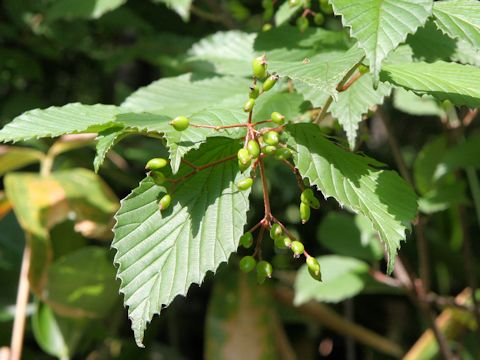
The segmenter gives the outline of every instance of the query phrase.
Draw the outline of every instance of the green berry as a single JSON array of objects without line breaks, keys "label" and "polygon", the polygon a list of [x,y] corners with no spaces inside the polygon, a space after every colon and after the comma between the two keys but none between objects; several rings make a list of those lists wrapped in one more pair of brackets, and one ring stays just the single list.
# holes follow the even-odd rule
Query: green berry
[{"label": "green berry", "polygon": [[237,186],[239,190],[246,190],[250,188],[253,184],[253,179],[251,178],[246,178],[237,182]]},{"label": "green berry", "polygon": [[271,115],[271,119],[274,123],[279,125],[283,125],[285,121],[285,116],[278,112],[273,112]]},{"label": "green berry", "polygon": [[249,94],[249,98],[254,99],[258,98],[260,92],[257,86],[255,85],[251,85],[250,88]]},{"label": "green berry", "polygon": [[255,267],[256,265],[256,260],[251,256],[246,256],[242,258],[239,263],[240,270],[245,273],[251,272]]},{"label": "green berry", "polygon": [[247,149],[250,156],[254,159],[258,158],[260,154],[260,146],[258,142],[256,140],[252,139],[253,140],[249,140],[247,144]]},{"label": "green berry", "polygon": [[309,205],[304,203],[305,202],[301,202],[300,205],[300,217],[302,221],[302,224],[305,224],[310,218],[310,207]]},{"label": "green berry", "polygon": [[248,248],[249,248],[252,246],[253,242],[253,236],[251,232],[247,232],[240,237],[240,243],[243,247]]},{"label": "green berry", "polygon": [[273,24],[267,23],[262,26],[262,31],[265,32],[271,30],[273,26],[271,25]]},{"label": "green berry", "polygon": [[249,112],[252,111],[255,104],[255,99],[251,98],[250,97],[244,105],[243,109],[245,112]]},{"label": "green berry", "polygon": [[162,185],[165,181],[166,180],[165,176],[162,172],[158,171],[150,171],[149,175],[153,180],[156,185]]},{"label": "green berry", "polygon": [[241,148],[237,153],[237,155],[239,162],[245,165],[250,163],[252,158],[250,153],[249,152],[246,148]]},{"label": "green berry", "polygon": [[272,239],[276,239],[282,236],[283,234],[283,230],[281,226],[277,223],[275,223],[271,226],[270,231],[270,236]]},{"label": "green berry", "polygon": [[244,164],[239,160],[238,159],[238,164],[239,168],[242,173],[247,170],[250,166],[251,165],[251,161],[247,162],[249,163]]},{"label": "green berry", "polygon": [[267,155],[274,155],[276,153],[277,149],[275,146],[271,145],[268,145],[262,148],[262,152]]},{"label": "green berry", "polygon": [[170,205],[172,199],[170,195],[169,194],[165,194],[159,201],[159,207],[160,211],[167,209]]},{"label": "green berry", "polygon": [[277,149],[275,156],[280,160],[285,160],[289,159],[292,155],[291,150],[287,148],[283,148],[281,147]]},{"label": "green berry", "polygon": [[292,242],[290,247],[295,257],[299,257],[300,255],[304,253],[304,246],[301,242],[297,241],[292,241]]},{"label": "green berry", "polygon": [[312,277],[313,278],[319,281],[322,281],[321,274],[321,269],[320,265],[318,261],[315,257],[309,256],[306,260],[307,267],[309,272]]},{"label": "green berry", "polygon": [[170,126],[171,125],[178,131],[183,131],[189,127],[189,124],[190,122],[188,118],[184,116],[178,116],[170,122]]},{"label": "green berry", "polygon": [[308,29],[309,25],[309,22],[307,18],[303,16],[301,17],[299,17],[296,22],[297,28],[302,32],[303,32]]},{"label": "green berry", "polygon": [[278,144],[279,142],[279,136],[278,132],[271,130],[264,134],[264,142],[268,145],[274,146]]},{"label": "green berry", "polygon": [[311,200],[315,198],[313,190],[309,188],[306,188],[301,194],[301,202],[308,204],[309,204]]},{"label": "green berry", "polygon": [[317,13],[314,17],[314,23],[319,26],[320,26],[324,24],[325,18],[323,14],[321,13]]},{"label": "green berry", "polygon": [[280,77],[276,74],[273,74],[267,78],[263,84],[262,89],[264,92],[268,91],[275,85],[279,78]]},{"label": "green berry", "polygon": [[313,200],[312,198],[309,204],[310,207],[314,209],[318,209],[320,207],[320,203],[318,199],[317,198],[313,198]]},{"label": "green berry", "polygon": [[358,69],[361,74],[365,74],[369,72],[369,67],[363,64],[359,65]]},{"label": "green berry", "polygon": [[294,7],[299,6],[301,4],[301,0],[288,0],[288,3],[289,7],[293,8]]},{"label": "green berry", "polygon": [[280,249],[285,249],[291,246],[291,242],[292,243],[289,237],[287,236],[281,236],[276,238],[275,237],[274,242],[275,246]]},{"label": "green berry", "polygon": [[162,158],[153,158],[148,161],[145,167],[146,170],[158,170],[164,167],[168,164],[168,161],[166,159]]},{"label": "green berry", "polygon": [[271,278],[273,272],[273,268],[271,264],[269,262],[262,260],[257,263],[256,268],[257,275],[257,279],[259,283],[263,283],[264,282],[266,278]]},{"label": "green berry", "polygon": [[266,57],[267,56],[263,55],[262,56],[255,58],[252,63],[252,68],[254,77],[261,80],[265,79],[268,75],[267,70],[267,64]]}]

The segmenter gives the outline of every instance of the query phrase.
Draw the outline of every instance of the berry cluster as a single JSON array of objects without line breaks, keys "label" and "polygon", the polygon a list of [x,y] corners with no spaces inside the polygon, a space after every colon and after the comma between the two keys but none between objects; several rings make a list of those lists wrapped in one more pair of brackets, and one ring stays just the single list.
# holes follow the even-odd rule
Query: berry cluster
[{"label": "berry cluster", "polygon": [[325,15],[333,15],[333,10],[332,6],[328,2],[328,0],[319,0],[319,11],[312,10],[312,0],[288,0],[289,6],[293,8],[296,7],[303,6],[304,10],[301,16],[297,19],[296,24],[298,29],[303,32],[309,27],[309,23],[308,16],[312,16],[315,24],[319,26],[323,25],[325,21]]}]

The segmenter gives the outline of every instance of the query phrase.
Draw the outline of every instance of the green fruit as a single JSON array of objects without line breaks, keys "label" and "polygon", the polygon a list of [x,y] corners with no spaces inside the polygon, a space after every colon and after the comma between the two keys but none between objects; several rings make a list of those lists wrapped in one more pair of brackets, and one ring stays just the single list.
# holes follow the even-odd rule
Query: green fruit
[{"label": "green fruit", "polygon": [[321,269],[320,265],[318,261],[315,257],[309,256],[306,260],[307,267],[309,272],[312,277],[313,278],[319,281],[322,281],[321,274]]},{"label": "green fruit", "polygon": [[304,253],[304,246],[301,242],[297,241],[292,241],[292,242],[290,247],[295,257],[299,257],[300,255]]},{"label": "green fruit", "polygon": [[247,170],[250,166],[251,165],[251,161],[247,162],[249,163],[244,164],[239,160],[238,159],[238,164],[239,168],[242,173]]},{"label": "green fruit", "polygon": [[251,256],[245,256],[240,260],[239,265],[240,270],[245,273],[251,272],[255,267],[256,265],[256,260]]},{"label": "green fruit", "polygon": [[178,131],[183,131],[189,127],[189,123],[190,123],[189,119],[184,116],[178,116],[170,122],[170,126],[171,125]]},{"label": "green fruit", "polygon": [[279,78],[280,77],[276,74],[273,74],[267,78],[263,84],[262,89],[264,92],[268,91],[275,85]]},{"label": "green fruit", "polygon": [[267,64],[266,57],[267,56],[263,55],[262,56],[255,58],[252,63],[253,76],[258,79],[262,80],[266,78],[268,76],[267,69]]},{"label": "green fruit", "polygon": [[251,178],[246,178],[237,182],[237,186],[239,190],[246,190],[250,188],[253,184],[253,179]]},{"label": "green fruit", "polygon": [[250,163],[252,158],[250,153],[249,152],[246,148],[241,148],[237,153],[237,155],[239,162],[245,165]]},{"label": "green fruit", "polygon": [[249,248],[252,246],[253,242],[253,236],[251,232],[247,232],[240,237],[240,243],[243,247],[248,248]]},{"label": "green fruit", "polygon": [[273,155],[275,154],[277,149],[276,147],[271,145],[268,145],[262,148],[262,152],[267,155]]},{"label": "green fruit", "polygon": [[262,31],[265,32],[271,30],[273,26],[271,25],[273,24],[267,23],[262,26]]},{"label": "green fruit", "polygon": [[258,98],[258,97],[260,93],[258,87],[255,85],[251,85],[250,88],[249,94],[249,98],[254,99]]},{"label": "green fruit", "polygon": [[283,234],[283,230],[281,226],[277,223],[275,223],[271,226],[270,231],[270,236],[272,239],[276,239],[282,236]]},{"label": "green fruit", "polygon": [[279,136],[278,132],[271,130],[264,134],[264,142],[268,145],[274,146],[278,144],[279,142]]},{"label": "green fruit", "polygon": [[281,114],[278,112],[273,112],[271,115],[271,119],[274,123],[279,125],[283,125],[285,121],[285,116]]},{"label": "green fruit", "polygon": [[282,236],[275,238],[274,241],[275,246],[280,249],[285,249],[291,246],[291,241],[289,237],[285,236]]},{"label": "green fruit", "polygon": [[168,161],[166,159],[162,158],[153,158],[148,161],[145,167],[146,170],[158,170],[164,167],[168,164]]},{"label": "green fruit", "polygon": [[311,200],[315,198],[313,190],[309,188],[306,188],[301,194],[301,202],[308,204],[312,201]]},{"label": "green fruit", "polygon": [[301,202],[300,205],[300,217],[302,221],[302,224],[305,224],[310,218],[310,207],[309,205],[304,203],[305,202]]},{"label": "green fruit", "polygon": [[301,0],[288,0],[288,3],[289,7],[295,7],[300,5],[301,4]]},{"label": "green fruit", "polygon": [[149,175],[153,180],[156,185],[162,185],[165,181],[166,180],[165,176],[162,172],[158,171],[150,171]]},{"label": "green fruit", "polygon": [[252,111],[255,104],[255,99],[251,98],[250,97],[244,105],[243,109],[245,112],[249,112]]},{"label": "green fruit", "polygon": [[316,198],[314,198],[310,201],[309,206],[314,209],[318,209],[320,207],[320,203],[318,199]]},{"label": "green fruit", "polygon": [[252,139],[253,140],[249,140],[247,144],[247,149],[251,158],[256,159],[260,154],[260,146],[258,142],[256,140]]},{"label": "green fruit", "polygon": [[262,260],[257,263],[256,268],[257,275],[257,279],[259,283],[263,283],[264,282],[266,278],[271,278],[273,272],[273,268],[271,264],[269,262]]},{"label": "green fruit", "polygon": [[324,24],[325,18],[323,14],[321,13],[317,13],[314,17],[314,23],[319,26],[320,26]]},{"label": "green fruit", "polygon": [[359,65],[358,69],[361,74],[365,74],[369,72],[369,67],[363,64]]},{"label": "green fruit", "polygon": [[275,156],[280,160],[285,160],[289,159],[292,155],[291,150],[287,148],[283,148],[281,147],[277,149]]},{"label": "green fruit", "polygon": [[296,22],[297,28],[302,32],[303,32],[308,29],[309,25],[309,22],[307,18],[303,16],[301,17],[299,17]]},{"label": "green fruit", "polygon": [[159,207],[160,211],[167,209],[170,205],[172,199],[170,195],[169,194],[165,194],[159,201]]}]

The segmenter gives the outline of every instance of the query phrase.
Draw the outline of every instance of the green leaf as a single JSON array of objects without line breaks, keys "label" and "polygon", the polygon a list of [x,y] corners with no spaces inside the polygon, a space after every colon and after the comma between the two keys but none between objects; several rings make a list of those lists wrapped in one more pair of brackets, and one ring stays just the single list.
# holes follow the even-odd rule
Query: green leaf
[{"label": "green leaf", "polygon": [[373,227],[378,233],[387,250],[388,262],[387,272],[393,271],[394,258],[400,245],[400,241],[405,239],[405,231],[410,229],[410,223],[416,215],[416,197],[410,186],[393,171],[379,170],[371,166],[379,164],[371,159],[351,153],[335,145],[324,137],[319,127],[311,124],[298,124],[286,127],[290,135],[289,144],[295,151],[294,162],[302,176],[308,178],[312,184],[316,185],[326,198],[333,197],[343,206],[357,213],[361,213],[371,221]]},{"label": "green leaf", "polygon": [[426,214],[431,214],[448,209],[450,207],[462,204],[467,204],[468,200],[466,196],[466,184],[462,181],[457,181],[450,184],[442,184],[428,192],[419,198],[419,210]]},{"label": "green leaf", "polygon": [[94,168],[96,174],[99,170],[104,161],[106,156],[112,147],[127,135],[124,131],[124,126],[119,126],[117,127],[112,127],[105,130],[99,132],[97,139],[96,150],[96,155],[94,159]]},{"label": "green leaf", "polygon": [[59,19],[75,19],[80,18],[87,19],[89,18],[94,19],[98,19],[104,14],[117,8],[124,4],[127,0],[84,0],[80,1],[76,0],[55,0],[46,13],[47,20],[51,21]]},{"label": "green leaf", "polygon": [[461,143],[447,150],[437,167],[434,176],[437,179],[458,169],[471,167],[476,169],[480,168],[480,158],[478,155],[480,152],[480,134],[476,134],[471,136]]},{"label": "green leaf", "polygon": [[188,21],[190,16],[190,7],[193,0],[153,0],[154,2],[159,3],[163,3],[168,7],[175,11],[184,21]]},{"label": "green leaf", "polygon": [[439,105],[437,101],[431,96],[427,95],[419,96],[414,93],[410,91],[405,90],[402,88],[396,88],[394,92],[393,100],[393,104],[395,108],[405,113],[417,116],[442,116],[446,113]]},{"label": "green leaf", "polygon": [[42,160],[45,155],[42,152],[35,149],[23,147],[4,146],[0,146],[0,176],[6,173],[40,161]]},{"label": "green leaf", "polygon": [[298,272],[294,286],[295,292],[294,305],[299,306],[313,300],[321,302],[331,302],[336,303],[352,297],[360,293],[365,287],[366,282],[370,275],[368,274],[369,266],[364,262],[353,258],[331,255],[317,258],[321,266],[322,278],[322,282],[313,279],[309,273],[306,265],[303,265]]},{"label": "green leaf", "polygon": [[[298,93],[280,93],[271,90],[259,97],[255,104],[253,115],[253,121],[258,122],[270,119],[272,112],[276,111],[284,115],[287,121],[291,121],[305,112],[308,108],[307,104],[305,103],[302,95]],[[244,118],[243,122],[245,122]]]},{"label": "green leaf", "polygon": [[299,13],[302,8],[301,6],[295,6],[293,7],[289,5],[289,1],[284,1],[279,7],[274,16],[275,24],[277,27],[289,21],[295,14]]},{"label": "green leaf", "polygon": [[452,56],[450,60],[464,64],[468,64],[480,67],[480,48],[475,48],[470,44],[466,41],[458,40],[457,43],[457,47],[455,52]]},{"label": "green leaf", "polygon": [[466,41],[478,49],[480,49],[480,3],[476,0],[451,0],[447,1],[438,1],[434,3],[433,12],[435,22],[440,29],[451,37]]},{"label": "green leaf", "polygon": [[[159,211],[157,201],[165,189],[154,184],[149,176],[121,203],[121,208],[116,216],[115,237],[112,245],[116,250],[115,263],[119,265],[117,275],[122,280],[121,291],[125,296],[125,300],[137,344],[142,347],[143,333],[154,314],[159,314],[162,306],[167,305],[178,295],[185,295],[190,285],[202,282],[207,271],[215,271],[221,262],[227,261],[230,254],[237,249],[246,219],[249,191],[238,192],[235,182],[246,176],[239,173],[236,159],[203,170],[180,182],[172,194],[172,205],[164,212]],[[221,159],[230,154],[236,154],[240,146],[237,141],[221,138],[211,138],[200,149],[189,153],[186,158],[197,166]],[[191,173],[192,169],[187,166],[181,166],[177,178]]]},{"label": "green leaf", "polygon": [[384,97],[390,95],[391,89],[387,84],[380,84],[376,90],[373,87],[373,80],[371,74],[365,74],[345,91],[340,93],[337,101],[332,104],[331,111],[332,115],[337,118],[346,133],[350,147],[352,150],[355,146],[359,124],[362,121],[363,115],[367,114],[368,110],[372,107],[383,103]]},{"label": "green leaf", "polygon": [[457,105],[465,105],[471,107],[480,107],[480,89],[478,85],[480,82],[480,68],[472,66],[439,61],[431,64],[422,62],[416,63],[393,64],[384,66],[381,73],[381,80],[414,92],[420,95],[428,94],[441,101],[448,100]]},{"label": "green leaf", "polygon": [[115,120],[116,115],[122,112],[120,108],[112,105],[85,105],[77,103],[73,103],[60,107],[50,107],[46,109],[37,109],[25,112],[6,125],[0,132],[0,142],[17,141],[45,137],[54,137],[66,134],[85,132],[97,132],[110,126]]},{"label": "green leaf", "polygon": [[414,162],[413,169],[413,176],[416,188],[417,188],[420,194],[425,194],[434,189],[436,184],[435,173],[438,166],[444,157],[447,150],[447,140],[444,136],[440,136],[425,144],[418,154]]},{"label": "green leaf", "polygon": [[350,32],[352,37],[358,40],[358,46],[365,51],[366,56],[370,63],[375,82],[378,82],[378,76],[380,72],[382,62],[392,50],[393,50],[401,43],[405,41],[408,34],[415,32],[417,28],[423,25],[431,14],[433,0],[331,0],[335,14],[342,16],[342,22],[344,26],[350,27]]}]

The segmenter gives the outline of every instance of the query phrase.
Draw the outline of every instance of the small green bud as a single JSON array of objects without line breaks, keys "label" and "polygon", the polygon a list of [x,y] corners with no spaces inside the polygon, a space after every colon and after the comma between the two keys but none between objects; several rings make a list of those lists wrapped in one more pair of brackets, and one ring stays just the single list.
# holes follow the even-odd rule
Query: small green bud
[{"label": "small green bud", "polygon": [[171,125],[178,131],[183,131],[189,127],[189,124],[190,122],[188,118],[184,116],[178,116],[170,122],[170,126]]},{"label": "small green bud", "polygon": [[361,74],[365,74],[369,72],[369,67],[363,64],[360,64],[358,68],[358,69]]},{"label": "small green bud", "polygon": [[251,85],[249,89],[250,89],[249,94],[249,98],[254,99],[258,98],[258,97],[260,93],[258,87],[255,85]]},{"label": "small green bud", "polygon": [[252,68],[254,77],[258,79],[262,80],[266,78],[268,74],[267,71],[267,64],[266,57],[267,56],[263,55],[262,56],[255,58],[252,63]]},{"label": "small green bud", "polygon": [[249,112],[252,111],[255,104],[255,99],[251,98],[250,97],[244,105],[243,109],[245,112]]},{"label": "small green bud", "polygon": [[292,155],[291,149],[279,147],[276,152],[275,156],[280,160],[285,160],[289,159]]},{"label": "small green bud", "polygon": [[168,161],[166,159],[162,158],[151,158],[147,163],[145,167],[146,170],[158,170],[164,167],[168,164]]},{"label": "small green bud", "polygon": [[315,280],[322,281],[321,273],[321,269],[320,265],[318,261],[315,257],[309,256],[306,260],[307,267],[310,274]]},{"label": "small green bud", "polygon": [[271,30],[273,26],[271,26],[273,25],[269,23],[265,23],[262,27],[262,31],[265,32]]},{"label": "small green bud", "polygon": [[257,159],[260,154],[260,146],[258,142],[256,140],[252,139],[253,140],[249,140],[247,144],[247,149],[251,158]]},{"label": "small green bud", "polygon": [[240,237],[240,243],[243,247],[248,248],[249,248],[252,246],[253,242],[253,236],[251,232],[247,232]]},{"label": "small green bud", "polygon": [[271,115],[271,119],[274,123],[279,125],[283,125],[285,121],[285,116],[281,114],[278,112],[273,112]]},{"label": "small green bud", "polygon": [[275,246],[280,249],[285,249],[291,246],[292,241],[291,241],[289,237],[285,236],[281,236],[276,238],[275,237],[274,242]]},{"label": "small green bud", "polygon": [[325,18],[323,14],[321,13],[317,13],[314,17],[314,23],[319,26],[320,26],[324,24]]},{"label": "small green bud", "polygon": [[279,142],[279,136],[278,132],[272,130],[267,132],[264,135],[264,142],[268,145],[274,146],[278,144]]},{"label": "small green bud", "polygon": [[300,205],[300,217],[302,221],[302,224],[305,224],[310,218],[310,207],[309,205],[304,203],[305,202],[301,202]]},{"label": "small green bud", "polygon": [[158,171],[150,171],[149,175],[153,180],[156,185],[162,185],[165,181],[166,180],[165,176],[162,172]]},{"label": "small green bud", "polygon": [[251,256],[246,256],[242,258],[239,263],[240,270],[245,273],[251,272],[255,267],[256,265],[256,260]]},{"label": "small green bud", "polygon": [[249,152],[246,148],[241,148],[237,153],[238,160],[243,164],[245,165],[250,163],[252,158],[250,153]]},{"label": "small green bud", "polygon": [[298,18],[296,22],[297,28],[302,32],[303,32],[308,29],[309,25],[309,22],[307,18],[303,16],[302,16]]},{"label": "small green bud", "polygon": [[275,146],[271,145],[268,145],[262,148],[262,152],[267,155],[274,155],[276,153],[277,149]]},{"label": "small green bud", "polygon": [[170,205],[172,199],[170,195],[169,194],[165,194],[159,201],[159,210],[161,211],[167,209]]},{"label": "small green bud", "polygon": [[245,190],[249,189],[253,184],[253,179],[251,178],[246,178],[237,182],[237,185],[238,189],[242,191]]},{"label": "small green bud", "polygon": [[273,272],[273,268],[271,264],[269,262],[262,260],[257,263],[256,269],[257,275],[257,279],[259,283],[263,283],[264,282],[266,278],[271,278]]},{"label": "small green bud", "polygon": [[264,92],[268,91],[275,85],[279,78],[280,77],[276,74],[273,74],[267,78],[263,84],[262,89]]},{"label": "small green bud", "polygon": [[297,241],[292,241],[290,248],[294,254],[294,257],[298,257],[297,258],[302,254],[304,253],[304,246],[301,242]]},{"label": "small green bud", "polygon": [[281,226],[277,223],[275,223],[271,226],[270,231],[270,236],[272,239],[276,239],[282,236],[283,234],[283,230]]}]

